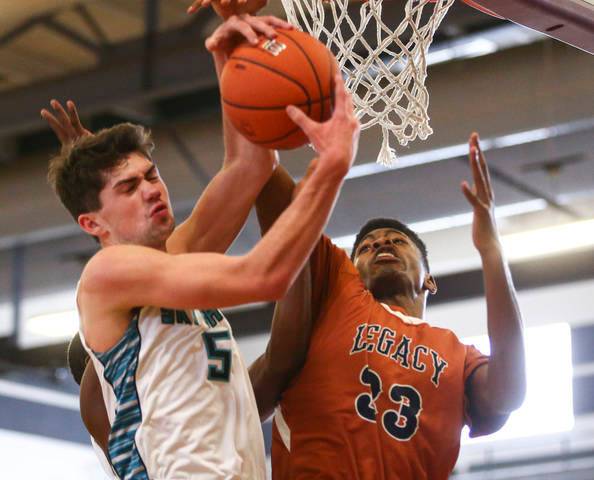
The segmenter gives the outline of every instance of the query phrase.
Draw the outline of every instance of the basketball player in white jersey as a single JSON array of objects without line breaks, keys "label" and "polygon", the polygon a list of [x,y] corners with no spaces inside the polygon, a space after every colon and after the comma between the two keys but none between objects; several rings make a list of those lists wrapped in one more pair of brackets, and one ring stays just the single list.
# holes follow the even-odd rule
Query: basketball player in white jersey
[{"label": "basketball player in white jersey", "polygon": [[[259,158],[266,166],[249,167],[268,171],[262,178],[246,180],[251,171],[227,168],[211,182],[188,221],[175,229],[167,191],[151,158],[152,143],[143,128],[125,124],[78,140],[52,161],[49,178],[64,204],[84,231],[96,238],[103,248],[87,263],[80,280],[77,299],[81,320],[80,335],[99,378],[111,429],[107,447],[110,463],[119,478],[264,478],[264,453],[260,424],[251,386],[226,320],[216,308],[249,302],[282,298],[319,237],[356,150],[359,128],[341,78],[336,76],[336,109],[328,122],[319,124],[287,111],[308,136],[323,136],[328,142],[311,164],[311,173],[290,208],[253,250],[243,257],[228,257],[215,253],[185,253],[199,251],[224,251],[237,234],[258,192],[275,164],[269,153],[254,154],[245,144],[229,142],[226,147],[240,149],[234,153]],[[265,33],[276,24],[272,21],[243,18],[225,23],[207,42],[219,68],[238,37]],[[234,135],[225,124],[225,138]]]}]

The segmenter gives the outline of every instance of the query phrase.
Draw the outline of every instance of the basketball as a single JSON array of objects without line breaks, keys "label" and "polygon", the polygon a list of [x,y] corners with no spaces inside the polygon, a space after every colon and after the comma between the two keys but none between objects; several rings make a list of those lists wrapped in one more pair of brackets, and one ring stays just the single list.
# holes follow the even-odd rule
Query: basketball
[{"label": "basketball", "polygon": [[333,92],[333,78],[336,67],[334,56],[323,44],[308,34],[297,30],[278,30],[278,36],[274,39],[261,38],[257,45],[243,43],[234,50],[222,73],[220,82],[223,107],[232,124],[251,142],[272,149],[292,149],[304,145],[308,140],[302,131],[287,115],[285,109],[287,105],[295,105],[311,118],[320,123],[331,116]]}]

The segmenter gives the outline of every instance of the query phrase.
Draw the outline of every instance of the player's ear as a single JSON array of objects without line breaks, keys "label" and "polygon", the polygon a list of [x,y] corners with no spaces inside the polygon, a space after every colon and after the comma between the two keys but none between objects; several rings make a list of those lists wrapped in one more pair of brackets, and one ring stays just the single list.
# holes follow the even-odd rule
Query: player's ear
[{"label": "player's ear", "polygon": [[437,293],[437,284],[434,278],[431,274],[427,273],[424,280],[423,285],[424,290],[426,290],[432,295]]},{"label": "player's ear", "polygon": [[78,223],[82,230],[91,235],[99,238],[104,231],[105,230],[99,221],[96,214],[92,212],[80,214],[78,218]]}]

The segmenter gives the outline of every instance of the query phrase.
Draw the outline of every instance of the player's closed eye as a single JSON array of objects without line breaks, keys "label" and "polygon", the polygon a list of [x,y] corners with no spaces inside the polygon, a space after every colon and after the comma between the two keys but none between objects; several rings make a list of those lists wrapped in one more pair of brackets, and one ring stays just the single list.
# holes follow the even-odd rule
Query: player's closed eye
[{"label": "player's closed eye", "polygon": [[136,189],[138,181],[129,180],[129,181],[124,182],[116,186],[116,192],[118,192],[122,194],[130,194]]}]

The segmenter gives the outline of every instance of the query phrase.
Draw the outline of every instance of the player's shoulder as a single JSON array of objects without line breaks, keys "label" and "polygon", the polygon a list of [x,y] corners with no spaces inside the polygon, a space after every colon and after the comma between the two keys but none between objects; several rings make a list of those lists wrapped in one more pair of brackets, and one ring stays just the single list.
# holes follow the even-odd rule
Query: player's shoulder
[{"label": "player's shoulder", "polygon": [[441,343],[444,347],[457,348],[466,348],[466,346],[454,331],[448,328],[439,326],[433,325],[429,323],[425,323],[427,334],[432,336],[437,342]]},{"label": "player's shoulder", "polygon": [[87,293],[101,291],[120,285],[122,281],[126,278],[125,272],[144,261],[151,253],[151,249],[145,247],[133,245],[116,245],[105,247],[98,251],[87,263],[82,272],[79,284],[79,291]]},{"label": "player's shoulder", "polygon": [[317,247],[318,250],[324,259],[333,279],[331,283],[332,289],[331,296],[346,296],[355,299],[362,298],[359,294],[370,294],[366,289],[361,278],[358,270],[351,260],[347,251],[342,247],[337,245],[327,236],[323,235]]},{"label": "player's shoulder", "polygon": [[317,245],[317,248],[320,248],[325,249],[329,251],[334,254],[341,254],[339,253],[344,251],[334,243],[330,237],[325,234],[323,234],[320,239],[320,240]]},{"label": "player's shoulder", "polygon": [[323,234],[316,248],[324,250],[327,257],[330,258],[332,262],[338,265],[349,267],[355,268],[350,259],[346,250],[334,243],[332,239]]},{"label": "player's shoulder", "polygon": [[128,293],[134,286],[132,282],[141,283],[137,281],[140,277],[135,271],[142,270],[144,261],[138,255],[138,250],[143,247],[128,245],[120,245],[106,247],[97,252],[87,263],[81,275],[77,290],[77,304],[82,317],[87,321],[91,320],[99,312],[102,319],[114,315],[119,318],[134,305],[127,305]]}]

